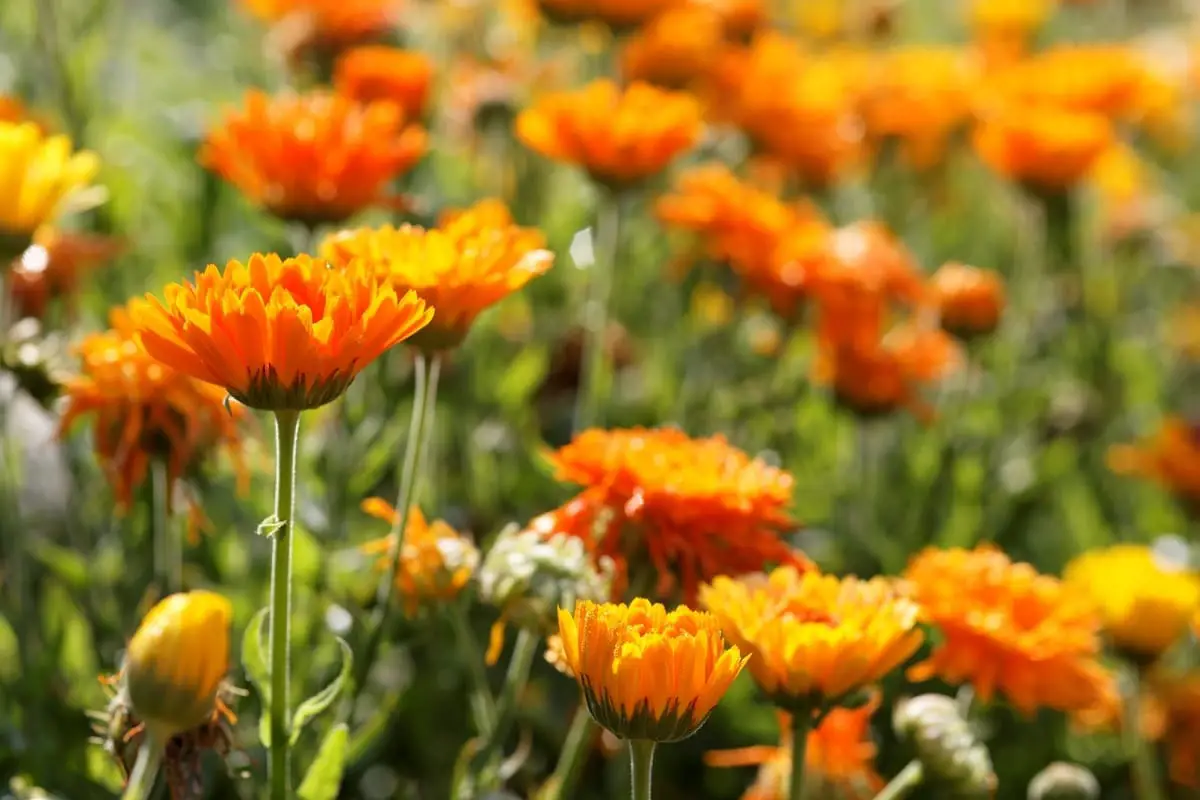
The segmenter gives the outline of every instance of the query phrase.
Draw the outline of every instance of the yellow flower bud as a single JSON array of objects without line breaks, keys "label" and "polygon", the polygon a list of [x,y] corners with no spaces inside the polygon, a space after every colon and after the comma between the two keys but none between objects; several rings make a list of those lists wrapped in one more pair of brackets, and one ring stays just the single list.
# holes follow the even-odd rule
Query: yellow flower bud
[{"label": "yellow flower bud", "polygon": [[228,669],[231,604],[223,596],[207,591],[193,591],[171,595],[159,602],[145,617],[127,648],[124,672],[124,689],[135,714],[160,741],[208,722],[216,710],[218,693]]}]

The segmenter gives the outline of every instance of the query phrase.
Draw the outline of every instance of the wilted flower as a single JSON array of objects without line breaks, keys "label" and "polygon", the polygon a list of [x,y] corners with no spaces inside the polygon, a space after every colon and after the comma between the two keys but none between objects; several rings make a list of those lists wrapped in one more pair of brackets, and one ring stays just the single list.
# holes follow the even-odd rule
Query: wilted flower
[{"label": "wilted flower", "polygon": [[348,231],[326,238],[321,251],[337,265],[359,259],[374,269],[378,278],[400,292],[413,291],[437,312],[432,323],[409,342],[420,349],[438,350],[458,346],[479,314],[552,267],[553,258],[540,231],[516,226],[506,206],[498,200],[485,200],[466,210],[447,214],[437,229],[427,230],[409,225]]},{"label": "wilted flower", "polygon": [[702,5],[680,5],[668,9],[650,21],[635,35],[626,42],[621,54],[623,73],[630,80],[641,81],[671,89],[685,89],[695,86],[705,78],[714,61],[713,55],[723,44],[723,23],[719,14],[712,8]]},{"label": "wilted flower", "polygon": [[426,151],[426,133],[420,126],[406,125],[401,107],[389,102],[358,103],[346,96],[321,92],[304,95],[286,94],[273,97],[254,89],[247,94],[243,109],[230,111],[209,134],[200,155],[203,164],[240,189],[247,197],[279,218],[312,226],[323,223],[339,223],[367,207],[389,202],[386,192],[390,181],[413,167]]},{"label": "wilted flower", "polygon": [[253,254],[245,265],[231,260],[223,270],[212,264],[191,282],[169,284],[165,290],[166,304],[151,295],[130,305],[130,315],[145,349],[155,358],[192,377],[224,388],[233,398],[252,408],[267,410],[301,410],[319,407],[339,397],[359,372],[385,351],[424,328],[434,313],[413,291],[401,296],[389,285],[376,277],[373,266],[356,261],[336,270],[306,255],[282,260],[278,255]]},{"label": "wilted flower", "polygon": [[121,246],[116,240],[106,237],[41,228],[35,235],[33,243],[14,263],[8,273],[8,291],[19,317],[44,318],[50,301],[61,298],[71,302],[82,278],[91,270],[114,256]]},{"label": "wilted flower", "polygon": [[1028,789],[1028,800],[1100,800],[1100,784],[1090,770],[1080,765],[1062,762],[1056,762],[1049,765],[1031,780]]},{"label": "wilted flower", "polygon": [[638,597],[629,605],[581,601],[572,612],[560,608],[558,614],[565,659],[581,685],[588,710],[600,725],[622,739],[661,742],[679,741],[695,733],[704,723],[746,662],[735,646],[727,648],[713,616],[681,606],[670,613],[663,606]]},{"label": "wilted flower", "polygon": [[976,126],[973,142],[979,157],[998,174],[1040,193],[1058,193],[1069,189],[1084,178],[1114,140],[1111,122],[1102,114],[1047,105],[1033,105],[1006,101],[989,106]]},{"label": "wilted flower", "polygon": [[1067,585],[1088,596],[1097,608],[1108,639],[1121,651],[1141,660],[1157,658],[1187,632],[1194,616],[1200,609],[1200,577],[1183,565],[1169,565],[1149,547],[1134,545],[1115,545],[1104,549],[1084,552],[1067,566],[1063,577]]},{"label": "wilted flower", "polygon": [[0,164],[4,165],[4,190],[0,198],[0,265],[5,266],[24,251],[39,228],[52,222],[82,196],[100,166],[96,156],[88,151],[73,152],[70,138],[60,135],[48,136],[33,122],[0,122]]},{"label": "wilted flower", "polygon": [[924,621],[936,626],[942,634],[929,659],[909,669],[908,676],[914,682],[936,677],[951,683],[970,683],[981,700],[988,701],[999,691],[1019,710],[1029,715],[1044,707],[1067,711],[1087,710],[1103,702],[1108,678],[1098,659],[1101,651],[1099,622],[1087,597],[1051,576],[1040,574],[1028,563],[1014,563],[1000,551],[985,545],[976,549],[927,549],[913,558],[904,574]]},{"label": "wilted flower", "polygon": [[1108,453],[1108,465],[1117,474],[1132,475],[1151,480],[1161,485],[1190,507],[1200,505],[1200,428],[1181,418],[1169,417],[1163,421],[1159,429],[1141,444],[1113,446]]},{"label": "wilted flower", "polygon": [[901,702],[895,711],[893,725],[898,735],[912,745],[922,766],[925,784],[940,789],[937,797],[989,800],[994,794],[996,780],[988,750],[976,738],[954,699],[942,695],[925,694]]},{"label": "wilted flower", "polygon": [[635,82],[623,90],[610,80],[598,80],[576,91],[547,94],[531,108],[521,112],[516,121],[517,135],[526,146],[548,158],[578,165],[598,183],[619,189],[656,175],[680,154],[694,146],[702,132],[700,106],[690,95],[665,91],[641,82]]},{"label": "wilted flower", "polygon": [[622,573],[652,566],[658,577],[657,590],[661,595],[680,588],[685,599],[695,598],[699,582],[721,574],[757,571],[773,563],[802,564],[806,561],[780,538],[780,533],[793,524],[785,509],[791,501],[793,479],[789,474],[746,455],[719,436],[694,440],[679,430],[634,428],[605,431],[595,429],[584,431],[549,457],[560,480],[581,485],[583,508],[596,515],[607,513],[597,534],[585,533],[597,554],[612,557]]},{"label": "wilted flower", "polygon": [[420,119],[424,116],[433,76],[433,64],[424,54],[380,45],[356,47],[341,55],[335,64],[334,85],[338,93],[362,103],[386,100],[400,106],[404,120]]},{"label": "wilted flower", "polygon": [[994,271],[955,262],[948,262],[940,267],[931,277],[929,283],[930,293],[939,313],[940,323],[944,329],[956,335],[964,337],[987,334],[993,331],[999,323],[1005,307],[1005,289],[1003,279]]},{"label": "wilted flower", "polygon": [[[413,616],[424,603],[437,600],[446,601],[455,598],[471,579],[479,563],[479,552],[471,540],[457,532],[442,520],[427,522],[419,507],[411,506],[400,555],[400,567],[396,577],[396,587],[408,616]],[[360,547],[363,553],[380,556],[377,566],[380,570],[392,570],[392,561],[389,556],[395,537],[390,535],[368,542]],[[371,498],[361,503],[364,512],[393,526],[399,524],[399,512],[381,498]]]},{"label": "wilted flower", "polygon": [[735,579],[721,575],[700,590],[700,601],[716,617],[729,640],[750,656],[749,669],[759,687],[780,707],[811,713],[842,703],[847,696],[870,686],[904,663],[919,648],[924,636],[917,626],[918,610],[914,603],[899,596],[891,583],[883,578],[864,582],[854,577],[840,578],[811,571],[802,574],[792,567],[780,567],[768,575],[758,574]]}]

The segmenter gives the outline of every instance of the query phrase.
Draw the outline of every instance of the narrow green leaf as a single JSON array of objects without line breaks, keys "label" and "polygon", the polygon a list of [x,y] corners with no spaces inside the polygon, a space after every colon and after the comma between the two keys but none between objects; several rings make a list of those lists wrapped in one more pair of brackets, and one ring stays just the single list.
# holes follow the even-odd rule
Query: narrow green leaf
[{"label": "narrow green leaf", "polygon": [[270,667],[266,657],[267,649],[265,645],[265,627],[269,614],[269,607],[264,607],[257,612],[247,625],[242,639],[242,664],[247,677],[258,693],[262,712],[259,723],[260,740],[265,748],[270,746],[269,710],[271,702],[270,687]]},{"label": "narrow green leaf", "polygon": [[257,528],[256,532],[258,536],[272,537],[288,524],[273,514],[260,522]]},{"label": "narrow green leaf", "polygon": [[337,640],[342,650],[342,664],[338,675],[330,684],[317,693],[303,701],[296,710],[292,723],[291,742],[294,746],[302,729],[307,723],[327,709],[337,698],[350,680],[351,667],[353,662],[353,654],[349,645],[338,636]]},{"label": "narrow green leaf", "polygon": [[297,796],[302,800],[336,800],[339,791],[344,769],[347,743],[349,735],[349,726],[343,723],[333,727],[325,737],[297,792]]}]

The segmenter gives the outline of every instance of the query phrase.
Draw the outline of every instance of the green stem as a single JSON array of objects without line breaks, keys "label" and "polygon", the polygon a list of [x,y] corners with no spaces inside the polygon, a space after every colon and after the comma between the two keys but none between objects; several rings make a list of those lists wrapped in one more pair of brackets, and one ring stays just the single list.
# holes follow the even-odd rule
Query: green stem
[{"label": "green stem", "polygon": [[602,407],[611,389],[611,366],[607,341],[610,302],[620,242],[621,197],[613,192],[603,189],[598,207],[595,240],[595,261],[589,268],[587,294],[584,310],[584,335],[582,353],[582,370],[575,411],[575,427],[576,431],[602,424]]},{"label": "green stem", "polygon": [[812,724],[812,713],[806,709],[798,709],[792,714],[791,773],[788,800],[804,800],[805,794],[805,783],[804,776],[808,735]]},{"label": "green stem", "polygon": [[492,696],[483,659],[478,648],[467,617],[467,606],[460,602],[452,602],[446,612],[454,634],[460,657],[467,665],[474,685],[470,701],[472,713],[477,731],[481,733],[492,730],[496,723],[496,711],[495,702]]},{"label": "green stem", "polygon": [[587,760],[597,727],[585,704],[581,703],[575,714],[559,757],[554,773],[546,785],[546,791],[538,800],[559,800],[563,797],[573,796],[573,787],[578,778],[578,774]]},{"label": "green stem", "polygon": [[651,800],[652,787],[653,760],[656,743],[648,740],[630,740],[629,746],[631,765],[631,794],[632,800]]},{"label": "green stem", "polygon": [[280,525],[272,535],[272,561],[270,627],[271,698],[269,713],[270,734],[269,775],[271,800],[286,800],[290,795],[289,755],[290,639],[292,530],[295,504],[296,458],[300,413],[294,410],[276,410],[276,469],[274,521]]},{"label": "green stem", "polygon": [[474,759],[475,767],[472,771],[476,774],[489,767],[496,757],[502,753],[505,742],[515,721],[517,702],[520,693],[527,683],[535,659],[540,649],[540,636],[522,628],[518,635],[510,661],[502,690],[495,703],[494,723],[490,729],[481,732],[486,740]]},{"label": "green stem", "polygon": [[161,458],[154,458],[151,463],[153,533],[154,543],[154,559],[164,595],[179,591],[182,587],[182,551],[178,531],[171,531],[170,518],[170,482],[166,463]]},{"label": "green stem", "polygon": [[1129,666],[1121,683],[1123,692],[1126,741],[1131,761],[1136,800],[1163,800],[1164,796],[1162,789],[1163,783],[1156,757],[1152,745],[1141,733],[1140,718],[1140,701],[1141,685],[1138,671],[1135,667]]},{"label": "green stem", "polygon": [[922,783],[924,776],[923,766],[919,760],[912,760],[876,795],[875,800],[902,800]]},{"label": "green stem", "polygon": [[414,372],[414,398],[408,438],[406,444],[396,508],[397,516],[389,534],[390,544],[388,555],[389,566],[380,579],[366,644],[356,664],[354,688],[355,696],[362,690],[374,664],[390,614],[396,582],[402,565],[403,542],[406,532],[411,507],[416,496],[422,457],[425,451],[423,444],[429,418],[436,399],[440,369],[441,357],[435,354],[428,365],[424,354],[417,353]]},{"label": "green stem", "polygon": [[140,747],[134,767],[122,796],[122,800],[147,800],[151,795],[163,758],[163,748],[157,744],[153,736],[147,735]]}]

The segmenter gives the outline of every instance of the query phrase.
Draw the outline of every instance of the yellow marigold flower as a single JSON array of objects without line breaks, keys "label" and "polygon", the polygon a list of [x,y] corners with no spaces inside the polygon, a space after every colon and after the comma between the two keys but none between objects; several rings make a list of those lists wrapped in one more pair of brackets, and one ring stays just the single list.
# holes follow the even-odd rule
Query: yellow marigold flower
[{"label": "yellow marigold flower", "polygon": [[693,146],[701,134],[701,107],[690,95],[664,91],[645,83],[635,82],[623,90],[610,80],[598,80],[578,90],[546,95],[533,107],[520,112],[516,122],[517,135],[526,146],[550,159],[576,164],[585,169],[596,182],[615,188],[625,187],[661,172],[676,157]]},{"label": "yellow marigold flower", "polygon": [[231,260],[223,270],[212,264],[191,282],[169,284],[164,291],[165,304],[152,295],[131,304],[130,313],[143,345],[153,357],[192,377],[224,388],[233,398],[250,407],[266,410],[303,410],[319,407],[339,397],[358,373],[383,352],[426,327],[434,313],[413,291],[402,295],[374,275],[375,266],[355,261],[337,270],[306,255],[285,259],[275,255],[253,254],[246,264]]},{"label": "yellow marigold flower", "polygon": [[217,710],[218,694],[228,669],[229,653],[229,632],[232,610],[229,600],[210,591],[193,591],[171,595],[161,601],[145,616],[127,648],[123,673],[124,687],[133,710],[162,744],[176,734],[198,727],[212,718]]},{"label": "yellow marigold flower", "polygon": [[908,670],[909,679],[918,681],[936,677],[951,683],[971,683],[981,700],[988,701],[999,691],[1022,713],[1031,714],[1044,707],[1067,711],[1087,710],[1103,704],[1109,682],[1100,661],[1099,621],[1087,597],[1051,576],[1039,574],[1030,564],[1012,562],[1001,551],[985,546],[975,549],[924,550],[911,561],[904,575],[925,621],[939,628],[942,638],[928,660]]},{"label": "yellow marigold flower", "polygon": [[700,590],[701,603],[716,616],[727,638],[752,657],[748,666],[759,687],[781,707],[805,709],[805,713],[837,704],[844,696],[873,684],[901,665],[918,649],[924,637],[917,625],[918,609],[911,601],[899,596],[891,583],[883,579],[863,581],[853,577],[840,578],[811,571],[802,574],[792,567],[784,565],[767,574],[748,575],[741,578],[718,577]]},{"label": "yellow marigold flower", "polygon": [[663,606],[639,597],[629,605],[580,601],[572,613],[560,608],[558,614],[565,661],[580,683],[589,712],[599,724],[622,739],[662,742],[680,741],[698,731],[746,663],[736,647],[727,647],[714,617],[682,606],[670,612]]},{"label": "yellow marigold flower", "polygon": [[380,45],[355,47],[339,57],[334,70],[334,84],[338,93],[360,102],[388,101],[399,105],[405,119],[419,119],[424,116],[433,76],[433,64],[424,54]]},{"label": "yellow marigold flower", "polygon": [[1078,111],[1052,106],[1034,106],[1004,102],[991,107],[979,122],[974,134],[974,146],[981,159],[998,174],[1041,192],[1059,192],[1070,188],[1084,177],[1114,141],[1113,127],[1105,116],[1092,112]]},{"label": "yellow marigold flower", "polygon": [[284,94],[273,98],[255,89],[247,94],[243,109],[229,111],[223,121],[210,132],[199,156],[203,164],[237,187],[252,200],[280,218],[312,226],[323,223],[337,223],[370,206],[391,201],[385,195],[389,182],[415,165],[426,151],[426,133],[420,126],[406,124],[400,105],[378,101],[361,105],[349,97],[321,92],[306,95]]},{"label": "yellow marigold flower", "polygon": [[[441,520],[427,522],[419,507],[411,506],[401,553],[401,566],[396,578],[396,586],[408,616],[414,616],[422,604],[434,600],[448,601],[456,597],[470,580],[479,563],[479,552],[473,543]],[[362,511],[393,526],[399,524],[399,512],[382,498],[371,498],[362,502]],[[393,536],[387,536],[365,543],[360,549],[367,554],[380,556],[377,566],[381,570],[391,570],[392,562],[388,555],[393,544]]]},{"label": "yellow marigold flower", "polygon": [[1200,428],[1179,417],[1172,417],[1163,421],[1158,430],[1142,444],[1113,446],[1108,453],[1108,465],[1115,473],[1136,476],[1151,480],[1161,485],[1190,507],[1200,507]]},{"label": "yellow marigold flower", "polygon": [[1057,0],[973,0],[970,7],[970,22],[977,38],[990,58],[1006,62],[1022,54],[1025,50],[1029,41],[1050,17],[1057,7]]},{"label": "yellow marigold flower", "polygon": [[88,185],[98,170],[99,162],[95,155],[87,151],[73,152],[70,138],[60,135],[48,136],[33,122],[16,123],[0,121],[0,264],[6,264],[25,250],[38,227],[51,222],[71,204]]},{"label": "yellow marigold flower", "polygon": [[1005,287],[1002,277],[994,271],[954,262],[948,262],[940,267],[930,278],[930,294],[939,312],[941,326],[950,332],[963,337],[990,333],[998,326],[1005,307]]},{"label": "yellow marigold flower", "polygon": [[670,89],[687,89],[705,78],[713,63],[713,53],[721,47],[723,42],[723,22],[717,10],[701,5],[683,5],[668,10],[652,20],[625,44],[621,55],[624,75],[630,80],[643,81]]},{"label": "yellow marigold flower", "polygon": [[434,321],[409,343],[416,347],[435,350],[449,348],[459,344],[478,315],[552,267],[553,258],[540,231],[516,226],[506,206],[498,200],[484,200],[467,210],[447,213],[437,229],[428,230],[409,225],[342,232],[326,239],[321,251],[337,265],[357,258],[374,266],[380,279],[392,285],[397,292],[413,291],[437,311]]},{"label": "yellow marigold flower", "polygon": [[1067,566],[1063,577],[1067,584],[1090,597],[1098,610],[1107,636],[1118,649],[1139,658],[1155,658],[1183,636],[1200,606],[1200,577],[1184,567],[1172,567],[1163,563],[1149,547],[1136,545],[1118,545],[1081,554]]}]

